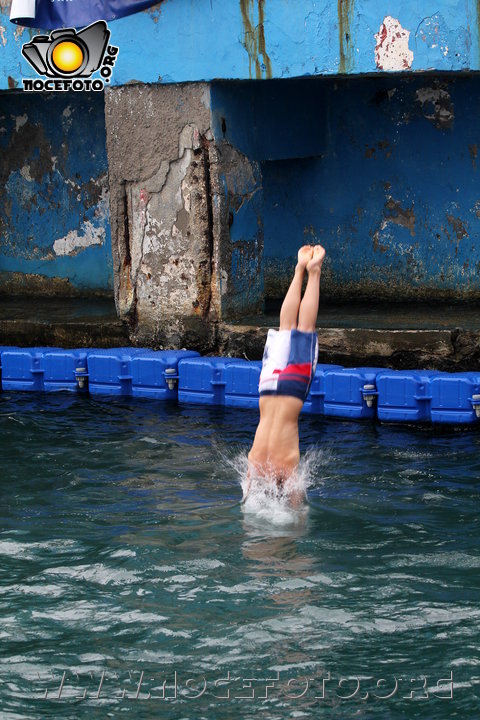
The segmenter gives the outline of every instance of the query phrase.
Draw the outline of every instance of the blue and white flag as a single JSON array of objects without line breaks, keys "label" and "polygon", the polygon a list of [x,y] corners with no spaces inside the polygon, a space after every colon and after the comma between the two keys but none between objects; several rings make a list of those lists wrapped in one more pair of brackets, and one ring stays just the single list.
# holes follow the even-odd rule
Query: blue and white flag
[{"label": "blue and white flag", "polygon": [[53,29],[65,27],[84,27],[98,20],[110,21],[119,18],[138,12],[159,3],[158,0],[12,0],[10,15],[10,20],[20,25],[42,29]]}]

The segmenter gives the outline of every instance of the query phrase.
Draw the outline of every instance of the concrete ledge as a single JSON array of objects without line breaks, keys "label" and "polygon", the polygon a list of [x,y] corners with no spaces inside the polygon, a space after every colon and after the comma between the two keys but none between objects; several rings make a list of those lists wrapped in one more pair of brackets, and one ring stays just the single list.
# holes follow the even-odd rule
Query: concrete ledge
[{"label": "concrete ledge", "polygon": [[[319,363],[335,363],[347,366],[377,366],[398,369],[434,369],[452,372],[476,370],[480,368],[480,331],[446,330],[391,330],[344,328],[319,328]],[[267,330],[265,327],[257,327],[222,324],[219,328],[219,354],[243,357],[254,360],[261,359]]]},{"label": "concrete ledge", "polygon": [[95,322],[61,323],[53,324],[22,320],[0,320],[0,344],[23,347],[46,346],[69,348],[77,348],[96,347],[101,348],[118,347],[130,345],[127,326],[119,321],[112,323]]},{"label": "concrete ledge", "polygon": [[112,299],[86,298],[4,297],[0,304],[0,345],[15,345],[21,347],[44,346],[52,346],[68,348],[97,347],[115,347],[129,345],[129,330],[127,324],[118,319]]},{"label": "concrete ledge", "polygon": [[[154,326],[145,337],[139,337],[127,323],[118,319],[112,301],[63,299],[21,299],[9,298],[4,300],[0,309],[0,345],[39,346],[53,346],[69,348],[112,347],[136,345],[161,349],[176,349],[185,348],[206,354],[245,358],[256,361],[262,358],[268,326],[252,324],[242,325],[223,323],[209,323],[198,317],[187,319],[182,325],[182,332],[177,332],[171,322],[167,333]],[[388,367],[394,369],[433,369],[451,372],[460,371],[475,371],[480,369],[480,329],[450,329],[447,324],[438,329],[409,329],[350,327],[318,327],[319,362],[339,364],[346,366]],[[273,323],[277,318],[269,318]]]}]

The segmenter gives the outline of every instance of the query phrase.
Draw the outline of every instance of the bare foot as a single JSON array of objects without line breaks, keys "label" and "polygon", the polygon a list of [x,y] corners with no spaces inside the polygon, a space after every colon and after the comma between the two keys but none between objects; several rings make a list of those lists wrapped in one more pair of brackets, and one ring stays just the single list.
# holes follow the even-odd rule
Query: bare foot
[{"label": "bare foot", "polygon": [[299,249],[298,254],[298,267],[305,269],[311,260],[313,256],[313,247],[309,245],[305,245]]},{"label": "bare foot", "polygon": [[313,247],[313,253],[310,261],[308,262],[306,267],[308,272],[316,269],[320,270],[326,253],[325,249],[321,245],[317,245]]}]

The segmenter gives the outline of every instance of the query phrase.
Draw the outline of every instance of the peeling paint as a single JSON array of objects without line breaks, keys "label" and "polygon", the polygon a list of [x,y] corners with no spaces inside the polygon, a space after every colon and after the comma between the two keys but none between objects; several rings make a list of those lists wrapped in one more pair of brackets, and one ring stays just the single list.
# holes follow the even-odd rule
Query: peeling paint
[{"label": "peeling paint", "polygon": [[136,341],[150,342],[161,333],[172,343],[185,343],[183,332],[190,331],[189,344],[194,343],[196,335],[204,338],[211,330],[206,320],[211,318],[212,251],[210,245],[210,230],[208,173],[209,121],[209,88],[204,84],[192,84],[186,87],[124,88],[106,94],[107,139],[109,154],[110,183],[119,204],[113,204],[112,232],[115,263],[116,304],[121,315],[129,317]]},{"label": "peeling paint", "polygon": [[404,71],[410,69],[413,61],[413,53],[408,47],[410,31],[403,28],[398,20],[388,15],[384,20],[378,33],[374,36],[376,41],[375,54],[375,62],[378,69],[385,71]]},{"label": "peeling paint", "polygon": [[15,119],[15,131],[18,132],[20,128],[24,126],[27,122],[28,121],[28,117],[26,113],[21,116],[17,116]]},{"label": "peeling paint", "polygon": [[[3,102],[4,113],[0,121],[3,143],[2,162],[0,166],[0,265],[3,271],[0,291],[9,285],[8,276],[25,275],[24,281],[12,283],[18,292],[27,292],[27,287],[36,288],[35,274],[45,275],[45,285],[52,277],[52,287],[60,291],[62,286],[53,280],[60,276],[77,291],[85,295],[103,292],[112,294],[113,285],[109,222],[107,171],[105,147],[103,98],[59,95],[49,93],[32,98],[22,93],[4,93]],[[87,119],[89,128],[88,144],[81,133]],[[62,122],[53,120],[72,119],[68,127]],[[88,253],[81,252],[89,246]]]},{"label": "peeling paint", "polygon": [[452,128],[454,120],[454,108],[448,91],[439,87],[428,87],[426,88],[421,88],[416,91],[416,99],[420,104],[425,118],[431,122],[436,127],[440,129],[448,129]]},{"label": "peeling paint", "polygon": [[[379,252],[384,253],[391,249],[390,237],[381,236],[383,232],[391,224],[400,226],[409,230],[411,237],[415,236],[415,227],[416,219],[414,209],[414,202],[410,207],[406,208],[402,207],[401,203],[388,196],[384,206],[383,214],[384,216],[379,227],[372,235],[373,248],[374,252]],[[409,255],[412,249],[410,244],[402,244],[397,242],[394,249],[397,255]],[[417,266],[415,271],[418,278],[419,270]]]},{"label": "peeling paint", "polygon": [[375,158],[377,155],[377,150],[383,153],[386,159],[392,156],[392,148],[390,142],[387,140],[383,140],[378,142],[375,146],[370,147],[366,145],[365,154],[365,158]]},{"label": "peeling paint", "polygon": [[182,186],[188,169],[192,160],[192,150],[185,148],[183,154],[178,160],[171,163],[167,177],[161,191],[153,195],[149,201],[143,237],[140,242],[142,247],[141,254],[142,258],[150,253],[165,252],[165,247],[169,245],[170,238],[175,236],[176,221],[178,214],[184,207],[184,202],[182,194]]},{"label": "peeling paint", "polygon": [[65,237],[54,240],[53,249],[57,256],[64,255],[74,256],[83,250],[94,245],[102,245],[105,239],[105,228],[94,226],[91,221],[86,221],[78,231],[70,231]]},{"label": "peeling paint", "polygon": [[26,28],[20,25],[16,27],[14,35],[14,38],[17,43],[22,37]]},{"label": "peeling paint", "polygon": [[28,182],[32,182],[34,181],[30,173],[30,168],[28,165],[24,165],[20,170],[20,173],[23,178]]},{"label": "peeling paint", "polygon": [[7,42],[6,32],[6,28],[4,26],[0,26],[0,41],[4,47],[6,46]]},{"label": "peeling paint", "polygon": [[69,231],[66,236],[56,239],[53,244],[53,251],[58,256],[74,256],[89,247],[96,245],[103,245],[106,237],[105,222],[108,218],[108,198],[106,190],[105,190],[99,203],[95,210],[95,223],[89,220],[84,221],[78,230]]},{"label": "peeling paint", "polygon": [[408,208],[403,208],[399,201],[395,201],[392,197],[388,197],[384,207],[385,221],[387,223],[392,223],[397,224],[408,229],[411,236],[415,236],[415,222],[416,220],[414,210],[414,203]]},{"label": "peeling paint", "polygon": [[441,67],[451,51],[455,54],[456,47],[449,48],[449,41],[450,33],[442,14],[438,12],[431,16],[424,18],[417,28],[415,35],[415,40],[424,43],[429,52],[429,58],[435,58],[436,62]]}]

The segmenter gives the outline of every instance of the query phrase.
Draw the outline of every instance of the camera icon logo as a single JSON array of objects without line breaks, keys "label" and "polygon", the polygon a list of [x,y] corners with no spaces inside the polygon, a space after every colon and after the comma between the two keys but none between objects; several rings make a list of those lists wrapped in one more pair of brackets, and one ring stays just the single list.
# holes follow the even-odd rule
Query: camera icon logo
[{"label": "camera icon logo", "polygon": [[53,78],[88,78],[100,67],[106,50],[110,35],[106,22],[102,20],[94,23],[78,32],[71,28],[53,30],[49,35],[37,35],[28,43],[23,46],[22,53],[38,74]]}]

